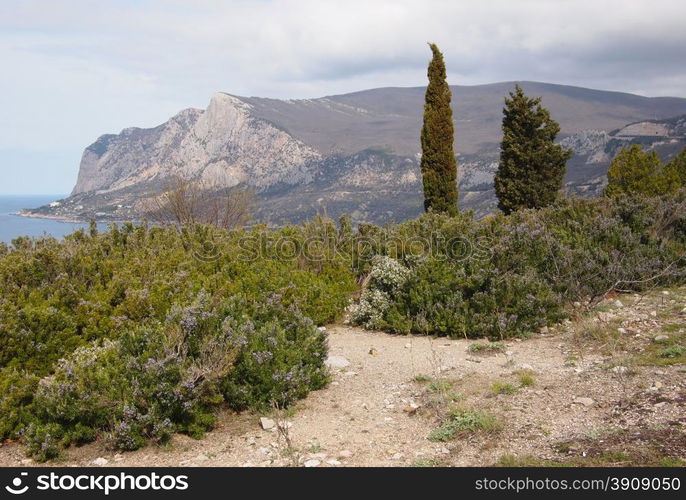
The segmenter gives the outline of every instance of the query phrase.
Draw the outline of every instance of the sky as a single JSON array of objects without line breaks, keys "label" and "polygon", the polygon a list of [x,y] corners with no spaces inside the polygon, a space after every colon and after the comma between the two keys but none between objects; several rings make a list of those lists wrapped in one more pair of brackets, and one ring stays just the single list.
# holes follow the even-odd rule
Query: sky
[{"label": "sky", "polygon": [[73,189],[83,149],[105,133],[116,133],[129,126],[153,127],[185,107],[205,108],[213,92],[223,91],[239,95],[285,98],[319,97],[378,87],[424,85],[430,52],[426,42],[436,42],[445,55],[449,82],[458,86],[517,80],[531,80],[637,93],[645,96],[686,96],[686,3],[682,0],[504,0],[163,0],[0,0],[0,194],[66,194]]}]

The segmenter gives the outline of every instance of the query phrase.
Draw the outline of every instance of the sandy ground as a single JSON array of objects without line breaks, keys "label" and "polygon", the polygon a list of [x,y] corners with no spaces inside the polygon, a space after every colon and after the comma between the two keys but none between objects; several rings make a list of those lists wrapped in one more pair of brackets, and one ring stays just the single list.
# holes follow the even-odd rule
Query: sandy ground
[{"label": "sandy ground", "polygon": [[[277,466],[292,465],[325,466],[492,465],[505,455],[561,460],[577,448],[559,450],[562,442],[596,439],[615,429],[667,428],[684,436],[686,389],[683,365],[635,367],[629,364],[631,357],[650,344],[665,325],[685,322],[686,293],[668,298],[656,294],[650,301],[636,296],[623,297],[624,307],[606,307],[604,312],[585,312],[578,321],[569,322],[525,340],[508,340],[501,351],[481,354],[467,350],[475,341],[396,336],[339,325],[328,326],[331,356],[343,356],[350,366],[333,369],[333,381],[327,388],[313,393],[286,415],[221,413],[216,429],[198,441],[179,434],[166,446],[150,446],[134,452],[116,453],[99,441],[82,447],[73,447],[50,465],[173,466]],[[444,421],[449,405],[489,412],[497,416],[502,428],[498,431],[469,433],[447,442],[432,442],[426,437]],[[0,466],[33,465],[17,442],[0,445]],[[436,395],[428,391],[429,379],[449,383],[458,403],[436,402]],[[586,328],[621,330],[612,340],[587,340],[583,334]],[[492,383],[499,380],[517,387],[513,394],[494,394]],[[261,429],[260,416],[283,422],[282,431]],[[520,387],[516,371],[527,370],[535,380],[531,387]]]}]

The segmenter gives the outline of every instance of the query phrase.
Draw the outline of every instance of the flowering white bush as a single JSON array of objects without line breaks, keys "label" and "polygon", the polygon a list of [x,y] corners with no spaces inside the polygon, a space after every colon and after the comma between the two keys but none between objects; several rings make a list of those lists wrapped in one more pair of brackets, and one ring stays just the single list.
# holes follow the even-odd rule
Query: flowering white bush
[{"label": "flowering white bush", "polygon": [[410,275],[410,270],[396,260],[386,256],[376,256],[372,261],[372,269],[370,273],[370,288],[375,288],[386,292],[392,294],[405,284]]},{"label": "flowering white bush", "polygon": [[369,285],[362,293],[359,304],[351,308],[351,320],[354,324],[361,325],[368,329],[381,328],[384,315],[393,302],[393,297],[405,283],[410,275],[409,269],[390,257],[384,256],[375,256],[372,262]]}]

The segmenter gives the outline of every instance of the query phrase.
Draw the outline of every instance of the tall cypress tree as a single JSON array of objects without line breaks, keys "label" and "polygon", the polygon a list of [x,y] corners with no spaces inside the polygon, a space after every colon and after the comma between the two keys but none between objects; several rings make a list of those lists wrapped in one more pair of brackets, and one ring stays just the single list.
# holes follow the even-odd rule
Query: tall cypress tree
[{"label": "tall cypress tree", "polygon": [[551,118],[549,111],[541,105],[541,98],[528,98],[518,84],[514,92],[510,92],[509,98],[505,98],[502,127],[504,135],[501,144],[500,162],[495,177],[495,189],[500,209],[507,214],[521,208],[539,208],[551,204],[556,198],[563,185],[567,162],[573,152],[553,143],[560,130],[559,124]]},{"label": "tall cypress tree", "polygon": [[451,215],[456,215],[458,209],[457,202],[458,198],[457,187],[457,165],[453,149],[454,133],[451,105],[451,92],[446,80],[446,70],[442,54],[436,45],[431,42],[430,47],[433,53],[432,59],[428,67],[428,77],[429,81],[425,96],[424,119],[421,135],[422,156],[421,161],[421,167],[425,200],[424,205],[426,211],[446,212]]}]

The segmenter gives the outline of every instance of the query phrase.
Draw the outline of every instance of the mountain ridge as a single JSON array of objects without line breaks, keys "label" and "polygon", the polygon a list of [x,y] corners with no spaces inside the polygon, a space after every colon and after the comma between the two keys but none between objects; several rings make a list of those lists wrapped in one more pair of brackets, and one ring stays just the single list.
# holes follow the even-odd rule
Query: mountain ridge
[{"label": "mountain ridge", "polygon": [[[240,96],[216,91],[206,109],[186,108],[154,128],[129,127],[116,134],[104,134],[85,149],[72,196],[58,203],[32,210],[26,214],[79,220],[89,218],[118,220],[141,217],[143,200],[161,189],[164,179],[173,176],[205,179],[224,186],[247,186],[257,191],[259,197],[258,220],[275,223],[295,222],[322,212],[335,216],[346,211],[359,221],[383,222],[411,217],[422,212],[419,138],[425,87],[387,87],[310,99],[290,100]],[[542,96],[542,102],[561,125],[560,140],[578,153],[568,164],[566,191],[587,196],[600,194],[606,169],[620,145],[638,141],[668,157],[685,145],[683,139],[669,136],[670,127],[664,125],[667,136],[650,137],[612,134],[630,125],[670,119],[686,113],[686,99],[675,97],[651,97],[565,85],[519,81],[527,95]],[[486,85],[452,86],[461,205],[483,214],[495,208],[491,179],[497,166],[503,100],[516,82],[500,82]]]}]

